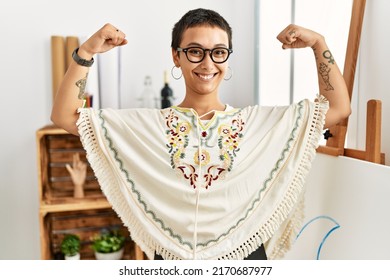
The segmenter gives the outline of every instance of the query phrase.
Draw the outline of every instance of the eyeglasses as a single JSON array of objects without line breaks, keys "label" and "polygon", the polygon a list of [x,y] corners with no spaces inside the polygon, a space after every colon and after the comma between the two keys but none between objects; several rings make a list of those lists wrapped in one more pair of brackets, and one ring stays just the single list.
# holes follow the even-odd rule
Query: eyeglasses
[{"label": "eyeglasses", "polygon": [[206,49],[199,47],[190,47],[188,48],[177,48],[177,51],[181,51],[184,52],[188,60],[193,63],[200,63],[205,57],[207,51],[209,51],[210,57],[213,62],[218,64],[226,62],[233,51],[232,49],[224,48],[226,47],[221,47],[210,49]]}]

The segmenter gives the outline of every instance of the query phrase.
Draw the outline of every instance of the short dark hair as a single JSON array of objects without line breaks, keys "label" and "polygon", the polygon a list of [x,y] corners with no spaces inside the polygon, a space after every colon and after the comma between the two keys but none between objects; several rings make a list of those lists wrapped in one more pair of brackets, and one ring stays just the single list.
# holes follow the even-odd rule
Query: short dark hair
[{"label": "short dark hair", "polygon": [[212,10],[200,8],[199,9],[189,10],[174,26],[172,32],[172,36],[171,47],[176,50],[180,45],[184,31],[189,28],[199,26],[206,25],[213,27],[219,27],[227,33],[228,37],[229,44],[229,48],[232,49],[232,30],[230,26],[226,20],[218,13]]}]

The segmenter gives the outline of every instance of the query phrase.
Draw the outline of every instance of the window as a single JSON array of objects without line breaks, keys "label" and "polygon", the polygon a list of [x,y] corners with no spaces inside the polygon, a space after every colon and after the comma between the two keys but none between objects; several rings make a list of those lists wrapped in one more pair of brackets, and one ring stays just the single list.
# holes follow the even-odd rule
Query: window
[{"label": "window", "polygon": [[310,49],[296,50],[282,50],[281,45],[276,37],[290,22],[313,30],[325,36],[328,45],[342,73],[343,70],[352,8],[352,0],[345,1],[331,0],[326,1],[314,0],[293,0],[289,1],[283,0],[264,1],[256,0],[256,26],[257,46],[256,69],[255,94],[257,103],[265,106],[280,105],[287,105],[305,98],[313,100],[318,93],[318,82],[316,67],[313,53]]}]

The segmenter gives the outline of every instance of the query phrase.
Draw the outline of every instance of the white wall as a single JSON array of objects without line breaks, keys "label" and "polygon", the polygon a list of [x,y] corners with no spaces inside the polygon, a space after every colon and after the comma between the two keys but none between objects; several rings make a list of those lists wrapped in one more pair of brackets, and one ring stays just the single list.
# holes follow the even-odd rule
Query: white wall
[{"label": "white wall", "polygon": [[390,119],[390,102],[389,73],[390,57],[389,53],[390,45],[390,37],[385,35],[388,31],[389,24],[390,2],[386,0],[372,0],[366,2],[366,8],[364,18],[359,57],[359,63],[355,80],[357,81],[353,96],[353,113],[349,121],[348,134],[348,146],[354,148],[365,150],[366,124],[366,110],[367,102],[371,99],[378,99],[382,101],[382,152],[384,152],[386,157],[386,165],[390,165],[390,124],[388,120]]},{"label": "white wall", "polygon": [[282,0],[266,1],[257,0],[259,3],[258,7],[259,9],[259,55],[258,57],[259,71],[258,85],[259,89],[259,103],[266,106],[278,105],[289,105],[290,80],[290,51],[286,51],[282,50],[280,42],[275,38],[286,26],[292,22],[291,10],[292,8],[291,1]]},{"label": "white wall", "polygon": [[[0,240],[3,240],[0,252],[0,259],[40,259],[38,217],[38,184],[35,134],[36,130],[50,123],[50,115],[52,100],[51,61],[50,39],[51,35],[76,36],[90,35],[108,21],[127,33],[130,44],[127,47],[124,66],[125,71],[122,92],[128,93],[127,101],[131,106],[131,102],[142,91],[144,75],[151,75],[157,92],[163,85],[163,70],[170,70],[173,65],[170,55],[170,40],[172,25],[189,9],[201,7],[210,8],[220,12],[230,23],[233,29],[234,52],[229,63],[234,71],[234,77],[221,87],[221,96],[224,101],[234,106],[243,106],[253,103],[253,63],[254,1],[228,0],[167,0],[119,1],[88,0],[82,1],[14,0],[0,2],[0,24],[2,32],[0,47],[0,105],[1,132],[0,159]],[[176,96],[183,96],[183,81],[170,80]],[[156,55],[151,59],[146,59],[149,53],[156,50]]]}]

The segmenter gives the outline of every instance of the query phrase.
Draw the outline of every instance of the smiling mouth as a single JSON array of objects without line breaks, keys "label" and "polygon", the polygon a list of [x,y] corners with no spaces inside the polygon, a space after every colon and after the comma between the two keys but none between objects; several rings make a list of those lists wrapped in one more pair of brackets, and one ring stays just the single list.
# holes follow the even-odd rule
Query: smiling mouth
[{"label": "smiling mouth", "polygon": [[209,81],[210,80],[215,76],[217,75],[217,73],[211,74],[206,74],[208,75],[196,73],[197,76],[201,79],[205,81]]}]

